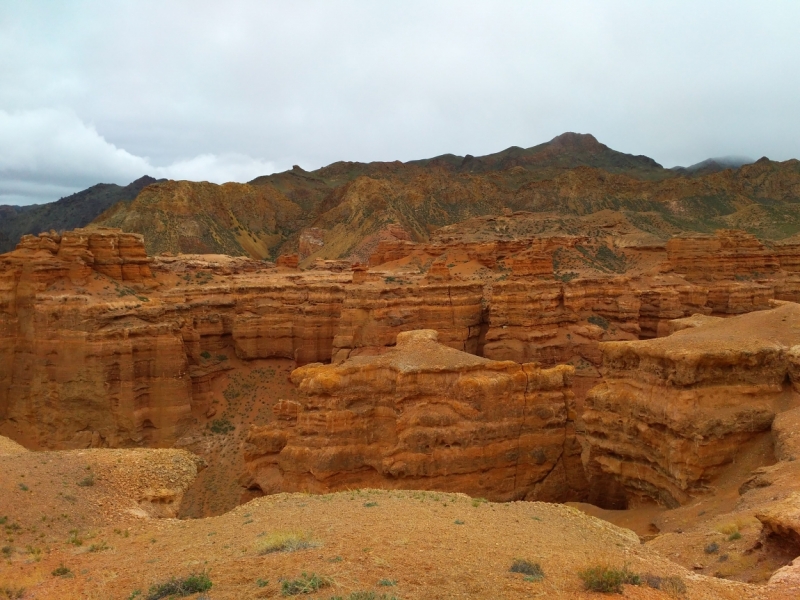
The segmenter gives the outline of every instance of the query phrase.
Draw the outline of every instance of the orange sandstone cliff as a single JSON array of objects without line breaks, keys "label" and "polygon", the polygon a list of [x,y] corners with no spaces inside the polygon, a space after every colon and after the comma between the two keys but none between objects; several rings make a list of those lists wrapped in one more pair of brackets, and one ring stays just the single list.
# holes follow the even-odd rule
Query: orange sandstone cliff
[{"label": "orange sandstone cliff", "polygon": [[275,407],[276,423],[251,429],[247,439],[246,456],[250,485],[268,493],[283,491],[323,492],[360,487],[459,491],[496,500],[531,499],[560,500],[582,494],[583,482],[573,428],[574,408],[570,384],[573,368],[564,366],[544,370],[536,365],[484,359],[439,344],[435,330],[419,330],[397,334],[397,345],[378,356],[358,356],[337,365],[306,365],[291,375],[301,394],[299,401],[279,401]]}]

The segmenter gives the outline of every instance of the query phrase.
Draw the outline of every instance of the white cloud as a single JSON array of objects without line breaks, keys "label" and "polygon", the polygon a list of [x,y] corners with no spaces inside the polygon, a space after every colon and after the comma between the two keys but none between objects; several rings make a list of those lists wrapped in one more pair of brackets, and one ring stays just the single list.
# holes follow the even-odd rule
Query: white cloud
[{"label": "white cloud", "polygon": [[240,154],[205,154],[164,165],[154,165],[148,158],[135,155],[110,143],[92,126],[85,123],[69,109],[39,109],[11,112],[0,110],[0,204],[29,204],[53,201],[99,182],[125,184],[146,174],[159,178],[202,180],[220,183],[231,181],[246,181],[275,171],[275,164]]},{"label": "white cloud", "polygon": [[216,183],[222,183],[231,181],[244,182],[251,180],[261,175],[269,174],[276,171],[276,167],[273,163],[252,158],[248,156],[239,154],[225,154],[221,155],[203,154],[190,159],[178,161],[166,167],[158,167],[152,170],[152,176],[159,178],[178,179],[183,179],[195,181],[208,181]]}]

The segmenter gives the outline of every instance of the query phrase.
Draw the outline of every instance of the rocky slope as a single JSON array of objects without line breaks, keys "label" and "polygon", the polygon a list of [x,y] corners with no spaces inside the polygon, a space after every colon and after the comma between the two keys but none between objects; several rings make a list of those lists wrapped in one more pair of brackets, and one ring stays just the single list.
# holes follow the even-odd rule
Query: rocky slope
[{"label": "rocky slope", "polygon": [[14,206],[4,205],[0,206],[0,254],[13,250],[23,235],[32,234],[53,230],[61,232],[84,227],[106,210],[117,203],[132,200],[147,186],[158,181],[152,177],[144,176],[126,186],[111,184],[98,184],[80,192],[48,204],[27,206]]},{"label": "rocky slope", "polygon": [[474,218],[514,211],[555,214],[567,219],[608,211],[636,226],[640,232],[663,240],[680,231],[711,232],[719,228],[741,228],[766,239],[783,239],[800,231],[800,165],[795,159],[780,163],[762,159],[755,163],[704,175],[686,175],[663,168],[649,158],[614,152],[589,135],[566,134],[529,149],[513,148],[485,157],[444,156],[405,163],[336,163],[309,173],[299,168],[253,180],[250,185],[167,182],[147,187],[136,201],[123,202],[97,218],[96,223],[146,235],[148,251],[229,253],[259,258],[298,251],[305,266],[317,258],[366,262],[381,240],[429,241],[432,230]]}]

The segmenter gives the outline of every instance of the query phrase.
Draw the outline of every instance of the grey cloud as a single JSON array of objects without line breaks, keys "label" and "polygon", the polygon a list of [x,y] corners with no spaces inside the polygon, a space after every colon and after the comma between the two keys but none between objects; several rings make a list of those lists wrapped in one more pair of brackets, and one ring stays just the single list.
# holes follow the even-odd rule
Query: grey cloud
[{"label": "grey cloud", "polygon": [[[800,4],[793,2],[695,2],[645,3],[637,1],[493,2],[290,2],[235,1],[227,2],[130,0],[114,2],[26,2],[4,7],[0,16],[0,108],[8,114],[46,110],[72,115],[120,153],[88,155],[82,172],[104,181],[141,160],[154,169],[200,178],[204,168],[215,177],[245,178],[254,168],[283,169],[296,163],[310,169],[338,160],[408,160],[447,152],[483,154],[513,145],[532,146],[565,131],[591,132],[614,149],[651,156],[666,166],[694,164],[711,156],[738,155],[784,159],[800,155],[800,81],[793,74],[800,55]],[[81,170],[56,150],[25,178],[53,183]],[[0,155],[0,165],[14,160]]]}]

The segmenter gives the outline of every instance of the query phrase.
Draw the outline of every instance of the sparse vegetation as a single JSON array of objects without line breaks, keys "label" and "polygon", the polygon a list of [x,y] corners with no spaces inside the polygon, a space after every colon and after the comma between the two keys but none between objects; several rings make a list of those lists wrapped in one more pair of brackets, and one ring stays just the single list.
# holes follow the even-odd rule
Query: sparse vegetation
[{"label": "sparse vegetation", "polygon": [[719,550],[719,544],[716,542],[712,542],[704,548],[704,552],[707,554],[713,554],[718,552]]},{"label": "sparse vegetation", "polygon": [[207,360],[211,358],[211,356],[210,352],[206,351],[204,351],[200,353],[200,355],[201,357]]},{"label": "sparse vegetation", "polygon": [[608,330],[610,325],[607,319],[601,316],[597,315],[592,315],[586,320],[590,323],[602,328],[605,332]]},{"label": "sparse vegetation", "polygon": [[15,600],[22,599],[25,594],[25,588],[13,588],[6,586],[0,588],[0,597],[10,600]]},{"label": "sparse vegetation", "polygon": [[283,596],[289,596],[294,595],[315,593],[321,589],[328,587],[332,585],[332,580],[327,577],[318,575],[314,573],[310,574],[303,572],[301,576],[292,580],[283,580],[281,587],[281,592]]},{"label": "sparse vegetation", "polygon": [[397,584],[397,580],[386,579],[382,579],[378,581],[378,586],[387,587],[392,587],[396,585]]},{"label": "sparse vegetation", "polygon": [[320,543],[312,539],[311,534],[294,532],[277,532],[268,536],[258,544],[258,554],[263,555],[278,552],[291,552],[320,546]]},{"label": "sparse vegetation", "polygon": [[226,418],[222,417],[224,418],[217,419],[212,422],[210,426],[210,430],[214,433],[219,434],[226,434],[235,430],[235,426]]},{"label": "sparse vegetation", "polygon": [[78,486],[83,487],[89,487],[94,486],[95,482],[93,474],[89,474],[77,483]]},{"label": "sparse vegetation", "polygon": [[71,570],[62,563],[61,565],[52,571],[52,575],[56,577],[64,577],[69,576],[72,574]]},{"label": "sparse vegetation", "polygon": [[29,491],[29,489],[27,485],[23,483],[19,483],[18,485],[20,490],[25,491]]},{"label": "sparse vegetation", "polygon": [[69,537],[67,543],[77,546],[81,546],[84,541],[80,536],[78,529],[74,529],[69,531]]},{"label": "sparse vegetation", "polygon": [[643,581],[648,587],[663,591],[672,596],[680,596],[686,593],[687,588],[681,577],[677,576],[669,576],[663,577],[651,574],[646,574],[641,577]]},{"label": "sparse vegetation", "polygon": [[108,544],[104,541],[102,541],[96,544],[92,544],[89,548],[89,552],[101,552],[109,549],[109,548]]},{"label": "sparse vegetation", "polygon": [[584,584],[585,590],[603,593],[622,593],[624,584],[635,585],[640,585],[641,579],[639,575],[632,573],[626,566],[620,569],[607,566],[594,566],[579,572],[578,574]]},{"label": "sparse vegetation", "polygon": [[741,533],[737,531],[735,531],[728,536],[728,541],[734,541],[742,538]]},{"label": "sparse vegetation", "polygon": [[533,563],[524,559],[515,559],[512,564],[509,570],[511,572],[525,574],[525,581],[539,581],[545,578],[544,572],[539,563]]},{"label": "sparse vegetation", "polygon": [[184,597],[193,594],[207,591],[212,588],[212,582],[207,572],[204,572],[191,574],[183,579],[173,578],[165,582],[151,586],[144,600],[158,600],[169,597]]},{"label": "sparse vegetation", "polygon": [[370,501],[365,503],[364,502],[364,507],[373,507],[378,506],[378,503],[374,501]]},{"label": "sparse vegetation", "polygon": [[255,583],[260,588],[266,587],[269,583],[269,580],[261,578],[258,578]]}]

